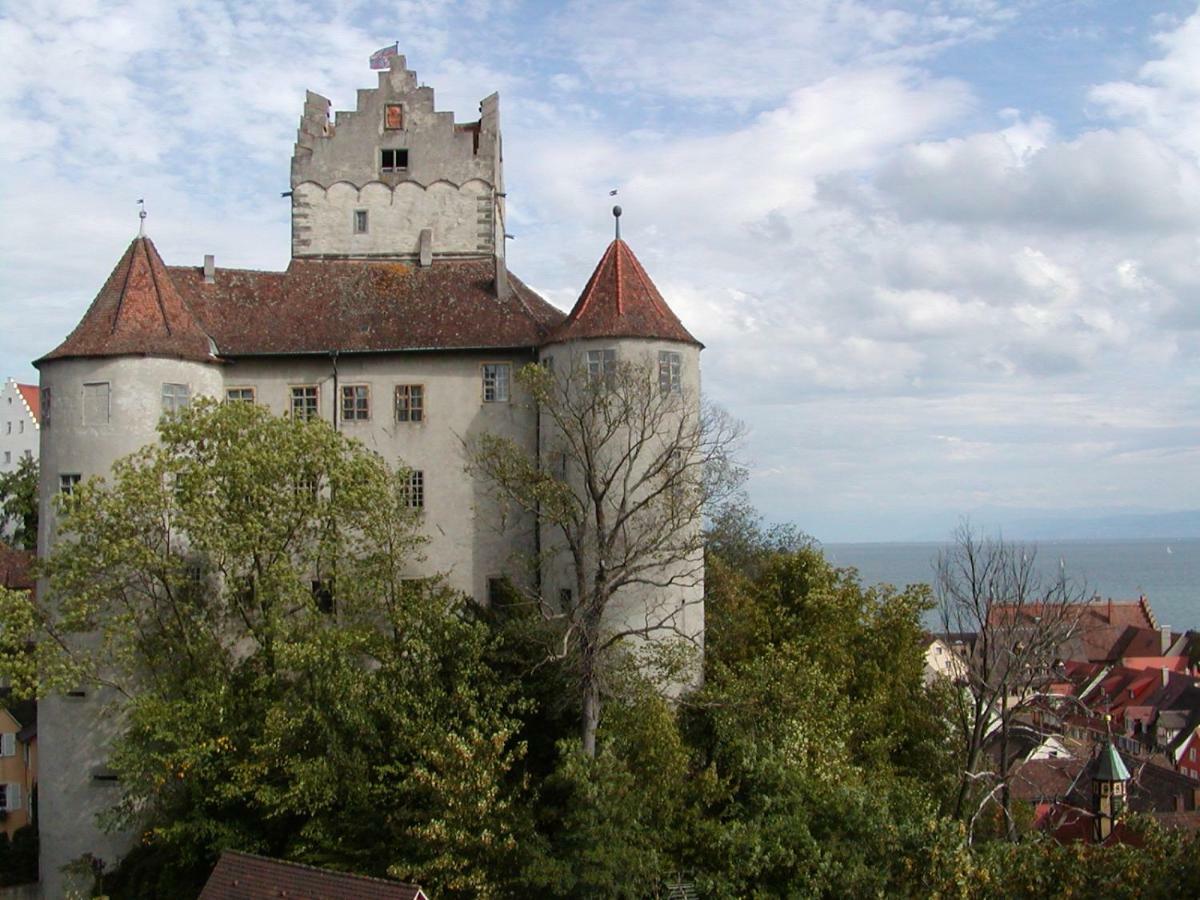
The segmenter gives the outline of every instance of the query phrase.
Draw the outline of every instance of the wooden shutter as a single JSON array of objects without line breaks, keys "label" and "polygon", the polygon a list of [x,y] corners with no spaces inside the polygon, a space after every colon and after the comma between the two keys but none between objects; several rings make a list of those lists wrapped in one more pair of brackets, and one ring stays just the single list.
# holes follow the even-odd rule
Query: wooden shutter
[{"label": "wooden shutter", "polygon": [[16,736],[15,733],[5,733],[0,736],[0,756],[7,757],[14,756],[16,752],[15,741]]}]

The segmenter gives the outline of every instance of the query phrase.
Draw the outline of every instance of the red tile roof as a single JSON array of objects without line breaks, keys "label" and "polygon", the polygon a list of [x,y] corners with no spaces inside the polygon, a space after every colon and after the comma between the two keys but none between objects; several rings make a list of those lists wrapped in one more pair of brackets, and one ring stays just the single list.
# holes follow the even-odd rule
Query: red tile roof
[{"label": "red tile roof", "polygon": [[549,336],[548,343],[591,338],[653,338],[695,344],[700,344],[685,328],[672,311],[628,245],[618,238],[611,243],[604,254],[567,319]]},{"label": "red tile roof", "polygon": [[38,386],[34,385],[17,383],[16,385],[20,394],[29,410],[35,422],[40,422],[40,392]]},{"label": "red tile roof", "polygon": [[177,290],[152,242],[148,238],[140,237],[133,240],[80,322],[62,344],[38,361],[72,357],[131,355],[163,356],[201,361],[211,360],[209,338]]},{"label": "red tile roof", "polygon": [[35,580],[32,574],[33,554],[26,551],[11,547],[0,541],[0,585],[15,590],[32,590],[35,586]]},{"label": "red tile roof", "polygon": [[538,346],[565,316],[510,274],[511,291],[503,300],[495,297],[492,260],[439,261],[425,268],[397,262],[338,260],[293,260],[284,272],[216,269],[213,283],[205,283],[201,268],[165,266],[149,238],[135,238],[73,333],[57,348],[38,361],[81,356],[151,355],[209,361],[213,346],[219,356],[344,352],[383,352],[396,350],[509,348]]},{"label": "red tile roof", "polygon": [[170,275],[224,356],[268,354],[348,352],[380,352],[398,350],[536,347],[564,315],[510,274],[511,290],[505,300],[495,297],[493,261],[482,260],[436,261],[426,268],[399,262],[340,260],[292,260],[285,272],[215,269],[214,284],[205,284],[201,268],[170,267]]},{"label": "red tile roof", "polygon": [[420,887],[399,882],[342,873],[226,849],[222,854],[200,896],[200,900],[277,900],[283,896],[292,900],[427,900]]}]

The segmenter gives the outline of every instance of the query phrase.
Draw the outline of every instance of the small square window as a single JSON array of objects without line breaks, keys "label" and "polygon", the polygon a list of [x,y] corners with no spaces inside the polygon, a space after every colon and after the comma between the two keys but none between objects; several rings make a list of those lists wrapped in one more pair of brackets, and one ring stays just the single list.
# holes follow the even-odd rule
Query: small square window
[{"label": "small square window", "polygon": [[511,367],[510,363],[483,364],[483,402],[508,402],[510,394],[509,390]]},{"label": "small square window", "polygon": [[60,474],[60,493],[68,496],[73,494],[75,489],[79,484],[81,480],[81,474]]},{"label": "small square window", "polygon": [[290,406],[292,418],[305,420],[318,418],[319,412],[319,393],[317,385],[304,385],[291,387]]},{"label": "small square window", "polygon": [[370,419],[369,408],[369,385],[343,385],[341,389],[341,396],[342,402],[341,415],[342,421],[366,421]]},{"label": "small square window", "polygon": [[408,149],[383,149],[381,152],[381,171],[386,173],[407,170],[408,166]]},{"label": "small square window", "polygon": [[423,385],[397,385],[395,392],[395,416],[397,422],[422,422],[424,417]]},{"label": "small square window", "polygon": [[423,471],[417,470],[412,470],[408,474],[405,486],[405,505],[411,509],[423,509],[425,505],[424,482]]},{"label": "small square window", "polygon": [[226,402],[235,402],[254,403],[256,399],[256,392],[254,387],[236,387],[226,389]]},{"label": "small square window", "polygon": [[609,381],[616,375],[616,349],[587,350],[587,358],[589,379],[593,382]]},{"label": "small square window", "polygon": [[364,234],[368,232],[368,210],[355,210],[354,214],[353,229],[355,234]]},{"label": "small square window", "polygon": [[172,414],[182,409],[188,405],[190,397],[190,389],[186,384],[164,383],[162,387],[162,403],[163,413]]}]

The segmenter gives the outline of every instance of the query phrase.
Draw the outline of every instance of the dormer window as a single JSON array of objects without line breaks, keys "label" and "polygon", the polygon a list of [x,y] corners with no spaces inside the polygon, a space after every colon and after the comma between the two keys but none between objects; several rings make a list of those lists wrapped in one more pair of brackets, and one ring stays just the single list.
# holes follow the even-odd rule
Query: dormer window
[{"label": "dormer window", "polygon": [[381,152],[381,172],[388,173],[408,170],[408,149],[383,149]]}]

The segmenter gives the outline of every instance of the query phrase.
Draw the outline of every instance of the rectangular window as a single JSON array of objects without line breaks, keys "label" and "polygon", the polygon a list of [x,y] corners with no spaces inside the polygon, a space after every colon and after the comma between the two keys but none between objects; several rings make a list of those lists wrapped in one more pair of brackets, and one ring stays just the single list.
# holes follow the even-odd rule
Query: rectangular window
[{"label": "rectangular window", "polygon": [[0,735],[0,756],[7,757],[11,757],[16,755],[16,733],[5,733]]},{"label": "rectangular window", "polygon": [[110,419],[110,384],[106,382],[100,383],[84,383],[83,388],[83,425],[89,425],[109,424]]},{"label": "rectangular window", "polygon": [[415,470],[409,472],[405,488],[405,505],[411,509],[423,509],[425,505],[424,480],[423,471]]},{"label": "rectangular window", "polygon": [[23,420],[18,420],[18,433],[24,433],[24,424],[25,424]]},{"label": "rectangular window", "polygon": [[334,580],[330,578],[312,580],[311,585],[312,595],[317,609],[326,614],[333,614],[335,610]]},{"label": "rectangular window", "polygon": [[12,434],[12,422],[7,420],[6,425],[6,434]]},{"label": "rectangular window", "polygon": [[616,353],[614,349],[587,350],[587,358],[589,379],[593,382],[610,381],[616,373]]},{"label": "rectangular window", "polygon": [[364,234],[368,232],[368,211],[364,210],[355,210],[353,228],[355,234]]},{"label": "rectangular window", "polygon": [[369,385],[343,385],[341,389],[341,396],[342,402],[341,415],[342,421],[366,421],[370,419],[369,408]]},{"label": "rectangular window", "polygon": [[319,414],[319,397],[318,386],[314,385],[304,385],[291,387],[290,408],[292,418],[304,420],[317,418]]},{"label": "rectangular window", "polygon": [[572,607],[573,595],[572,589],[568,588],[561,588],[559,594],[560,610],[568,610]]},{"label": "rectangular window", "polygon": [[424,398],[422,385],[397,385],[395,391],[395,416],[397,422],[422,422],[424,417]]},{"label": "rectangular window", "polygon": [[381,171],[386,173],[406,170],[408,167],[408,149],[383,149],[381,152]]},{"label": "rectangular window", "polygon": [[681,353],[672,351],[660,351],[658,355],[659,365],[659,382],[660,390],[663,394],[681,392]]},{"label": "rectangular window", "polygon": [[31,460],[32,458],[32,450],[26,449],[22,454],[24,459]]},{"label": "rectangular window", "polygon": [[162,383],[162,409],[165,414],[172,414],[181,410],[188,405],[190,397],[190,389],[186,384],[170,383]]},{"label": "rectangular window", "polygon": [[483,402],[508,402],[511,367],[510,363],[495,363],[482,366],[483,376]]},{"label": "rectangular window", "polygon": [[503,577],[493,577],[487,579],[487,588],[488,606],[494,608],[500,606],[504,599],[506,593],[505,586],[506,579]]},{"label": "rectangular window", "polygon": [[11,451],[4,451],[4,462],[7,464],[12,462],[11,456],[12,457]]},{"label": "rectangular window", "polygon": [[226,389],[226,402],[237,402],[254,403],[256,399],[256,392],[254,387],[235,387]]},{"label": "rectangular window", "polygon": [[21,809],[21,785],[18,783],[11,783],[3,785],[0,791],[0,809],[7,811],[13,811]]},{"label": "rectangular window", "polygon": [[70,496],[81,481],[81,474],[60,474],[60,493]]},{"label": "rectangular window", "polygon": [[40,411],[42,427],[49,427],[51,415],[51,387],[42,387],[40,395]]}]

